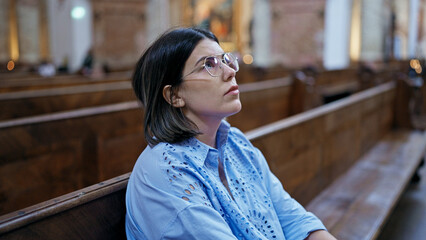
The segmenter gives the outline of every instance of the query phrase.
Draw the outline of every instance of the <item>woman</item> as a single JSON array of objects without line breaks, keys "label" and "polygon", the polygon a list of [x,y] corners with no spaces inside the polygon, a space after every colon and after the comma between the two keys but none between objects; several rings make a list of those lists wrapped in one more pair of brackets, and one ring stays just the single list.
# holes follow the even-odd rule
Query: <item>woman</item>
[{"label": "woman", "polygon": [[126,196],[127,213],[126,218],[126,231],[128,239],[307,239],[334,239],[325,229],[322,223],[287,194],[278,180],[270,171],[266,161],[260,151],[253,146],[238,129],[230,127],[224,118],[240,111],[241,107],[238,87],[235,76],[239,68],[237,59],[231,53],[225,53],[220,46],[216,37],[212,33],[199,29],[185,28],[171,31],[164,34],[148,48],[137,64],[133,80],[133,87],[145,110],[145,137],[149,144],[137,160],[128,184]]}]

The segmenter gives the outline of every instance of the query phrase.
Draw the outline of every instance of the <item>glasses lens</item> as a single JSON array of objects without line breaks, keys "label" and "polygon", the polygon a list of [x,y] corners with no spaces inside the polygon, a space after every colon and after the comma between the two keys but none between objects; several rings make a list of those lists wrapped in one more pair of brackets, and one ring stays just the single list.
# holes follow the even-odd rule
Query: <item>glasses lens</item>
[{"label": "glasses lens", "polygon": [[236,57],[235,57],[230,53],[225,53],[223,57],[223,62],[227,65],[233,69],[237,72],[238,72],[239,68],[238,62]]},{"label": "glasses lens", "polygon": [[215,76],[219,76],[220,74],[220,63],[218,59],[216,57],[212,56],[210,57],[205,58],[205,61],[204,66],[206,70],[211,74],[209,75]]}]

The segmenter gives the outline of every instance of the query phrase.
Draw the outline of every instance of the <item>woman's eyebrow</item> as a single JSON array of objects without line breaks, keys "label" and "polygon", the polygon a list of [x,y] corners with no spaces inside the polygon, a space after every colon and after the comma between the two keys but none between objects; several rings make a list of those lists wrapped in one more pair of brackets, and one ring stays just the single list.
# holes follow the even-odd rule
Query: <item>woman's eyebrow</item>
[{"label": "woman's eyebrow", "polygon": [[199,62],[203,61],[205,58],[210,57],[208,56],[202,56],[202,57],[198,59],[196,63],[195,62],[194,67],[196,67],[197,66]]},{"label": "woman's eyebrow", "polygon": [[200,57],[194,65],[194,67],[197,66],[198,63],[202,61],[208,57],[217,56],[221,55],[221,57],[224,53],[225,55],[225,52],[216,54],[205,56]]}]

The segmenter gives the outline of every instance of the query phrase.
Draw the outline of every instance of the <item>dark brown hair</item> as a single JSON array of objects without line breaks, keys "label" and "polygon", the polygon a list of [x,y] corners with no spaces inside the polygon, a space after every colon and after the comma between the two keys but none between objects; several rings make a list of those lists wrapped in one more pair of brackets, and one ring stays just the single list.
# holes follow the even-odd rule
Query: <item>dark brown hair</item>
[{"label": "dark brown hair", "polygon": [[163,88],[167,85],[172,85],[171,93],[181,85],[182,81],[182,73],[187,60],[199,42],[206,38],[218,42],[217,38],[210,32],[205,30],[194,28],[180,28],[166,32],[155,41],[144,53],[137,63],[132,82],[133,88],[136,95],[143,105],[145,112],[144,122],[145,140],[152,146],[160,142],[176,143],[199,134],[198,129],[193,122],[186,118],[180,108],[175,108],[164,99],[162,94]]}]

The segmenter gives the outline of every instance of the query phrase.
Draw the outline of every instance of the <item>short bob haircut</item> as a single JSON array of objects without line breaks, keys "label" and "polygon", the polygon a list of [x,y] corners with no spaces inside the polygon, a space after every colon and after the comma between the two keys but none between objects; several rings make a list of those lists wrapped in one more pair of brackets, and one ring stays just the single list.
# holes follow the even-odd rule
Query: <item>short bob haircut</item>
[{"label": "short bob haircut", "polygon": [[144,53],[137,63],[132,82],[133,88],[136,95],[141,102],[145,111],[144,122],[144,126],[145,138],[149,145],[153,146],[161,142],[176,143],[195,136],[200,133],[196,125],[191,121],[185,117],[181,109],[174,107],[165,100],[162,93],[163,89],[166,85],[171,85],[171,95],[182,83],[182,75],[185,64],[187,60],[199,42],[204,39],[208,39],[220,43],[213,33],[205,30],[194,28],[179,28],[166,32],[157,39]]}]

